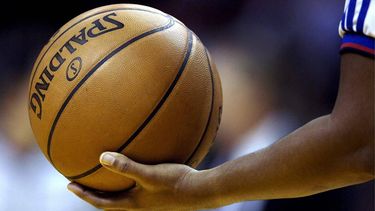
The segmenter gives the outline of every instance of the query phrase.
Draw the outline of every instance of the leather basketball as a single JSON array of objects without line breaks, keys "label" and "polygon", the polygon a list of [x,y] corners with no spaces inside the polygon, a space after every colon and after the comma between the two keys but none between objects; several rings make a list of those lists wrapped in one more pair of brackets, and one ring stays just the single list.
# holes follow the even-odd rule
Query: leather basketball
[{"label": "leather basketball", "polygon": [[109,191],[123,190],[133,185],[134,181],[111,172],[100,165],[98,156],[105,151],[117,151],[138,162],[147,164],[170,163],[182,163],[195,167],[207,153],[214,139],[219,125],[222,105],[222,94],[219,76],[208,52],[197,36],[178,20],[158,10],[145,6],[130,4],[119,4],[97,8],[82,14],[68,22],[56,32],[42,50],[36,60],[31,74],[29,96],[29,116],[34,134],[41,150],[53,166],[68,179],[98,190]]}]

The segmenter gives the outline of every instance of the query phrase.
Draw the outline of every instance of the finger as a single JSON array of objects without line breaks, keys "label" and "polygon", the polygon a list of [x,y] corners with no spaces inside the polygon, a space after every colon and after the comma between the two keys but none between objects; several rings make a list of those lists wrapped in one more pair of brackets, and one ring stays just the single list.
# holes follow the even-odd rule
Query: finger
[{"label": "finger", "polygon": [[98,208],[102,209],[111,208],[113,207],[113,203],[111,199],[107,198],[105,198],[96,193],[85,188],[78,184],[74,183],[71,183],[67,185],[68,190],[69,190],[79,197],[85,201]]},{"label": "finger", "polygon": [[134,209],[138,208],[138,205],[134,199],[133,194],[139,189],[132,189],[131,191],[117,192],[105,192],[99,193],[88,189],[76,183],[71,183],[68,185],[68,189],[82,199],[94,206],[100,209],[111,210],[119,210],[123,211],[129,209]]},{"label": "finger", "polygon": [[101,164],[106,168],[114,172],[125,176],[129,178],[134,180],[139,183],[140,182],[147,181],[152,173],[152,167],[150,166],[141,164],[134,161],[133,161],[122,154],[113,152],[105,152],[101,154],[100,159]]}]

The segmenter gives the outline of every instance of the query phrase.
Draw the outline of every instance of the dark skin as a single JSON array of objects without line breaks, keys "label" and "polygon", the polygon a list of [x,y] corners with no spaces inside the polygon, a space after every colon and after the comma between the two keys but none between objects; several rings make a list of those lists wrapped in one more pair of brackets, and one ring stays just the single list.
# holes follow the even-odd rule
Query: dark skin
[{"label": "dark skin", "polygon": [[[306,196],[337,188],[365,182],[374,179],[374,77],[375,65],[374,60],[357,54],[348,53],[341,56],[341,73],[339,93],[333,111],[329,114],[313,120],[272,145],[264,149],[225,163],[213,169],[198,171],[184,165],[174,164],[145,165],[137,163],[118,153],[103,153],[100,160],[103,166],[108,169],[136,181],[136,187],[124,192],[114,195],[110,193],[100,194],[75,183],[68,184],[68,188],[79,197],[98,208],[109,210],[192,210],[218,207],[237,202],[248,200],[290,198]],[[110,155],[115,159],[105,159],[106,155]]]}]

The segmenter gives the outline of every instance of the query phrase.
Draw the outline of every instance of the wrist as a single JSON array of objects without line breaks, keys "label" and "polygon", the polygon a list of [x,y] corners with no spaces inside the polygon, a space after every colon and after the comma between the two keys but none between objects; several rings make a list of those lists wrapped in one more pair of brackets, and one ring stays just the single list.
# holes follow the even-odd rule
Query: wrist
[{"label": "wrist", "polygon": [[218,208],[229,203],[225,203],[225,198],[221,191],[223,187],[220,183],[220,179],[217,168],[211,168],[213,169],[202,170],[194,172],[191,178],[191,184],[194,190],[194,197],[195,203],[203,203],[199,205],[202,208]]}]

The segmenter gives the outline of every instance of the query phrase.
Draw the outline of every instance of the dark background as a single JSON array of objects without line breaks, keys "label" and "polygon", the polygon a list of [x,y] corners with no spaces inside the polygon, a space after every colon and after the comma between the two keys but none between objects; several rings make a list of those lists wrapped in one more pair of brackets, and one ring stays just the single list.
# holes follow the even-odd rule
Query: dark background
[{"label": "dark background", "polygon": [[[275,1],[243,0],[231,1],[219,0],[141,1],[92,1],[84,0],[71,2],[67,1],[30,2],[8,1],[3,6],[3,11],[0,15],[0,70],[1,75],[0,82],[1,124],[0,132],[4,138],[0,140],[12,146],[11,149],[21,151],[20,155],[30,152],[34,153],[35,142],[28,144],[28,140],[32,140],[31,136],[19,136],[19,134],[29,134],[27,127],[15,122],[8,109],[13,109],[15,103],[26,102],[14,97],[22,94],[33,63],[42,47],[57,29],[71,19],[83,12],[99,6],[116,3],[137,3],[154,7],[172,15],[182,21],[200,37],[217,61],[219,71],[225,71],[225,68],[232,67],[231,71],[238,71],[244,74],[257,85],[247,84],[257,94],[264,92],[264,98],[250,99],[254,112],[263,114],[243,121],[250,123],[244,130],[252,131],[263,116],[275,112],[283,112],[293,119],[292,130],[315,118],[330,112],[334,104],[339,82],[339,56],[338,52],[340,41],[337,30],[345,1],[331,1],[319,0],[309,1],[293,0]],[[267,202],[264,210],[298,210],[367,211],[374,210],[374,199],[373,182],[297,199],[275,200]],[[227,146],[227,142],[242,136],[242,131],[230,131],[223,122],[216,144],[201,168],[214,166],[226,160],[214,162],[219,157],[225,157],[226,152],[219,147]],[[224,92],[224,100],[227,104],[237,103],[226,99],[225,92],[226,86],[223,85]],[[224,113],[234,118],[229,108],[226,112],[224,104]],[[21,117],[17,116],[24,125],[29,123]],[[259,111],[262,105],[269,109]],[[222,76],[223,84],[226,79]],[[21,116],[27,116],[26,112]]]}]

